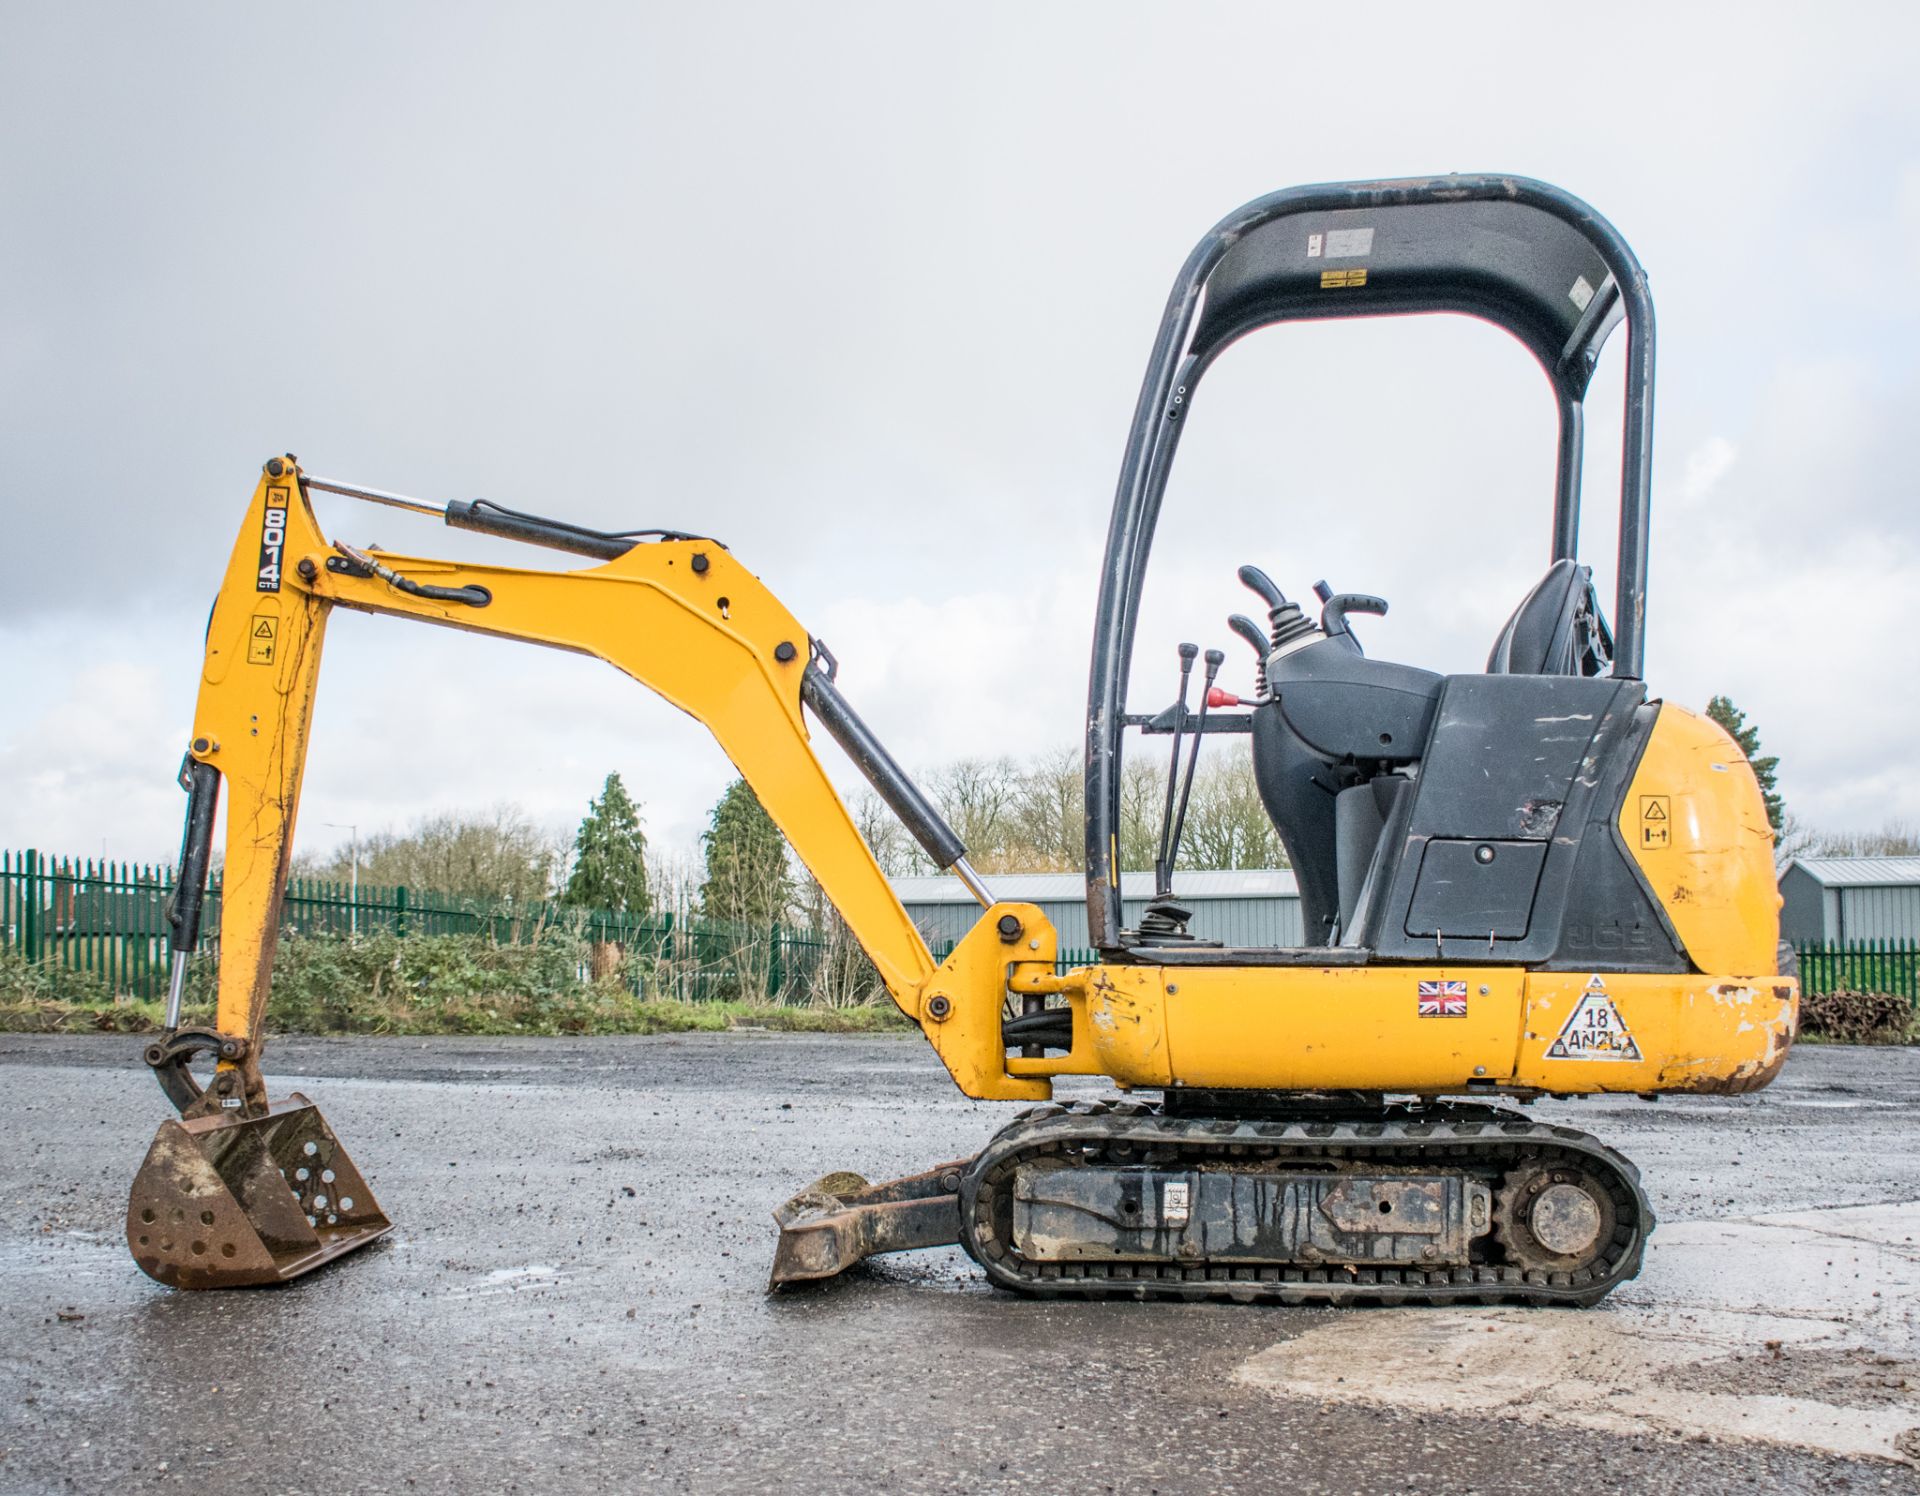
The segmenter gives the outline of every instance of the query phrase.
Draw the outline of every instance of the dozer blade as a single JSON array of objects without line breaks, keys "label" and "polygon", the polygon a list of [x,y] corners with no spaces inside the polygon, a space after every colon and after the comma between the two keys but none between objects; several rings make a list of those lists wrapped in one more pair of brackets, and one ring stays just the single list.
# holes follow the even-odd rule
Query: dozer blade
[{"label": "dozer blade", "polygon": [[127,1241],[140,1268],[160,1283],[185,1290],[284,1283],[372,1241],[392,1229],[365,1182],[317,1108],[297,1092],[256,1118],[213,1116],[163,1122],[132,1186],[127,1217]]},{"label": "dozer blade", "polygon": [[869,1256],[882,1253],[957,1244],[960,1227],[958,1192],[960,1179],[969,1161],[962,1160],[876,1186],[857,1174],[844,1172],[827,1175],[803,1190],[773,1212],[780,1229],[769,1285],[770,1289],[835,1277]]}]

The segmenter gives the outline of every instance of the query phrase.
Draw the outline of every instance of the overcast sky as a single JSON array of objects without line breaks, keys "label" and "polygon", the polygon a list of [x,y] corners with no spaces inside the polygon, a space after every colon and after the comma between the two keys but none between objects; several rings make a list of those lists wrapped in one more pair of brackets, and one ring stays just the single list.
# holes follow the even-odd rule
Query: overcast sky
[{"label": "overcast sky", "polygon": [[[1725,690],[1758,722],[1796,814],[1836,830],[1919,816],[1920,506],[1911,441],[1920,390],[1920,6],[1177,6],[77,6],[13,1],[0,10],[0,676],[0,845],[170,858],[184,801],[171,781],[189,731],[206,608],[263,458],[291,449],[311,471],[442,500],[480,496],[609,528],[664,524],[721,536],[840,657],[846,692],[907,764],[1076,743],[1082,726],[1095,568],[1129,416],[1166,289],[1193,240],[1240,201],[1294,183],[1465,170],[1525,173],[1568,187],[1612,218],[1649,268],[1661,326],[1648,673],[1652,691],[1696,707]],[[1254,560],[1296,595],[1321,576],[1394,604],[1365,634],[1371,654],[1469,671],[1548,558],[1554,426],[1548,385],[1517,342],[1472,321],[1437,318],[1269,330],[1221,360],[1197,403],[1154,555],[1134,702],[1163,704],[1179,638],[1221,645],[1250,684],[1223,617],[1249,604],[1232,571]],[[703,730],[605,665],[344,612],[331,625],[300,833],[309,851],[427,811],[513,801],[566,828],[610,769],[624,774],[659,844],[690,847],[731,770]],[[1610,579],[1622,343],[1615,341],[1590,404],[1587,550]],[[418,552],[506,559],[510,547],[324,497],[320,518],[341,539]]]}]

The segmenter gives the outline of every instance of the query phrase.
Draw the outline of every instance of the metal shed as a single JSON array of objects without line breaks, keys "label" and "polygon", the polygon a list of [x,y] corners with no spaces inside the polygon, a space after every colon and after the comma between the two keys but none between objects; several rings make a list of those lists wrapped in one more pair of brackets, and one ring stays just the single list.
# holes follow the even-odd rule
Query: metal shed
[{"label": "metal shed", "polygon": [[[1287,869],[1250,870],[1181,872],[1174,879],[1176,896],[1195,911],[1191,929],[1196,936],[1234,946],[1298,946],[1304,940],[1295,874]],[[1075,873],[984,875],[994,895],[1003,900],[1038,904],[1058,931],[1062,950],[1085,950],[1089,944],[1085,876]],[[980,905],[956,878],[940,875],[893,878],[894,890],[935,951],[942,952],[960,939],[979,917]],[[1153,892],[1153,874],[1142,871],[1122,875],[1125,924],[1135,926]]]},{"label": "metal shed", "polygon": [[1864,858],[1799,858],[1790,863],[1780,878],[1782,938],[1796,946],[1853,944],[1868,941],[1920,941],[1920,856]]}]

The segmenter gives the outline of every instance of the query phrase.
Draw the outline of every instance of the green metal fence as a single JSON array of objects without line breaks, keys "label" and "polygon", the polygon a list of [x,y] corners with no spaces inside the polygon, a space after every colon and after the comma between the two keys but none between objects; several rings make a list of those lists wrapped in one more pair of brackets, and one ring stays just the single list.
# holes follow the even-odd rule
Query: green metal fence
[{"label": "green metal fence", "polygon": [[[587,966],[613,956],[635,995],[699,1001],[749,996],[788,1003],[822,997],[822,983],[838,978],[842,1001],[861,980],[849,967],[846,943],[817,930],[779,924],[749,927],[658,913],[643,915],[565,907],[551,901],[500,903],[415,888],[291,878],[282,909],[282,931],[309,935],[416,936],[481,934],[499,943],[528,943],[559,927],[588,941]],[[167,905],[175,883],[171,866],[57,857],[32,850],[0,853],[0,946],[37,967],[85,974],[115,996],[155,1000],[166,991],[169,967]],[[202,924],[202,949],[217,954],[221,890],[217,873],[210,882]]]},{"label": "green metal fence", "polygon": [[92,973],[113,992],[148,997],[165,991],[169,961],[165,939],[165,904],[172,887],[172,870],[160,866],[50,857],[32,850],[0,854],[0,943],[32,965]]},{"label": "green metal fence", "polygon": [[1836,945],[1803,946],[1798,948],[1802,988],[1806,993],[1823,993],[1838,990],[1882,992],[1906,998],[1920,1007],[1920,942],[1880,940]]}]

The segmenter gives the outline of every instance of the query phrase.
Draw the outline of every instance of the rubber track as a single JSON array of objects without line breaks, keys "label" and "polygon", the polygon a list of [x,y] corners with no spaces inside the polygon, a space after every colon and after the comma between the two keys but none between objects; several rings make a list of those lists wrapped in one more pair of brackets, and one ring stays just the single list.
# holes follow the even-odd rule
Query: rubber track
[{"label": "rubber track", "polygon": [[[1026,1295],[1060,1298],[1159,1298],[1356,1306],[1475,1304],[1589,1307],[1638,1273],[1654,1218],[1632,1163],[1588,1134],[1492,1107],[1391,1108],[1362,1116],[1278,1118],[1168,1118],[1146,1103],[1099,1101],[1033,1108],[1000,1132],[971,1164],[961,1182],[961,1243],[997,1285]],[[1219,1161],[1251,1166],[1300,1163],[1403,1164],[1468,1172],[1498,1188],[1505,1173],[1526,1164],[1578,1161],[1610,1183],[1616,1209],[1615,1237],[1598,1263],[1577,1273],[1532,1271],[1494,1264],[1427,1269],[1407,1266],[1310,1267],[1121,1262],[1028,1263],[995,1228],[996,1214],[1005,1230],[1013,1172],[1021,1162],[1073,1150],[1090,1163],[1117,1141],[1136,1145],[1126,1163],[1143,1163],[1140,1149],[1177,1149],[1179,1164]]]}]

